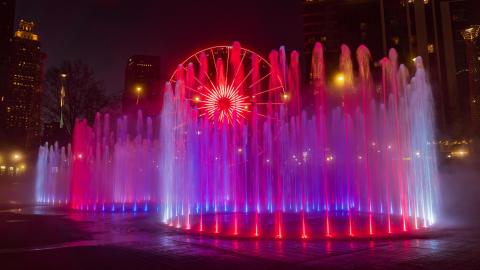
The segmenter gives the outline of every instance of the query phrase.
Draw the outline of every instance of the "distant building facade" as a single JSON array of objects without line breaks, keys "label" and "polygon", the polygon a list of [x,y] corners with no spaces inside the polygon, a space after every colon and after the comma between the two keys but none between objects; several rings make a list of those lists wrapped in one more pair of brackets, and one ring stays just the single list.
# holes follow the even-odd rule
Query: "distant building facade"
[{"label": "distant building facade", "polygon": [[156,115],[160,112],[163,98],[162,94],[162,84],[160,75],[161,69],[161,58],[158,56],[134,55],[128,59],[127,65],[125,71],[125,87],[123,95],[123,111],[125,114],[134,113],[141,109],[145,115]]},{"label": "distant building facade", "polygon": [[71,143],[71,138],[67,131],[65,127],[60,127],[60,122],[50,122],[48,123],[44,123],[43,127],[42,138],[41,142],[43,143],[47,143],[50,145],[52,145],[57,142],[60,145],[66,145],[70,143]]},{"label": "distant building facade", "polygon": [[5,126],[5,112],[6,108],[5,103],[5,97],[7,92],[8,84],[8,77],[9,53],[10,45],[13,35],[13,30],[15,15],[15,0],[0,0],[0,128],[2,128],[0,131],[0,140],[5,141],[6,137],[5,130],[3,129]]},{"label": "distant building facade", "polygon": [[15,33],[11,42],[9,52],[9,66],[7,84],[8,82],[7,90],[5,96],[5,129],[7,133],[7,140],[16,146],[29,148],[35,147],[40,143],[42,127],[41,118],[41,101],[45,54],[41,51],[39,37],[33,31],[34,23],[21,20],[18,29]]},{"label": "distant building facade", "polygon": [[472,133],[476,134],[480,134],[480,52],[479,48],[480,42],[480,25],[471,25],[471,26],[462,31],[462,36],[465,42],[466,56],[466,71],[468,78],[468,96],[469,112],[471,124],[471,129]]},{"label": "distant building facade", "polygon": [[439,0],[431,1],[432,9],[431,13],[427,14],[427,24],[434,24],[438,31],[437,38],[435,42],[435,56],[438,60],[436,66],[431,67],[437,76],[433,78],[434,86],[438,86],[443,98],[444,117],[448,132],[454,136],[466,135],[473,136],[473,129],[471,103],[473,100],[470,93],[468,78],[468,54],[467,45],[461,33],[466,29],[470,28],[474,24],[480,24],[480,17],[477,16],[480,9],[480,1],[474,0]]},{"label": "distant building facade", "polygon": [[304,52],[307,65],[307,73],[310,74],[310,61],[313,48],[316,42],[320,42],[324,45],[325,62],[327,66],[326,71],[333,74],[338,66],[340,51],[340,46],[344,44],[348,45],[354,54],[357,47],[363,44],[367,46],[370,50],[373,58],[377,60],[385,54],[382,44],[382,31],[380,11],[380,1],[376,0],[359,0],[355,1],[341,0],[304,0],[303,5],[303,10]]},{"label": "distant building facade", "polygon": [[309,61],[315,41],[324,43],[327,71],[334,72],[338,67],[338,61],[341,43],[347,44],[354,51],[361,43],[369,47],[372,54],[373,61],[377,61],[387,54],[389,48],[395,48],[399,54],[400,61],[410,67],[414,68],[413,57],[422,56],[430,77],[434,94],[439,129],[450,135],[457,133],[465,134],[471,117],[470,106],[471,101],[467,69],[467,47],[461,33],[472,25],[477,24],[479,19],[478,13],[480,1],[472,0],[303,0],[304,35],[304,46],[308,73],[310,73]]}]

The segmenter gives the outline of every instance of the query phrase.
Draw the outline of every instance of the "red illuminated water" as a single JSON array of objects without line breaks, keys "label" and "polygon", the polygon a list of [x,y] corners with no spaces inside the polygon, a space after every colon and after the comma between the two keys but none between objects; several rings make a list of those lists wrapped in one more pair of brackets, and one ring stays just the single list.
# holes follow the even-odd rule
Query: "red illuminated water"
[{"label": "red illuminated water", "polygon": [[356,51],[355,64],[348,46],[342,46],[338,74],[327,79],[322,45],[318,42],[313,50],[311,84],[302,87],[298,52],[292,51],[288,60],[285,47],[270,53],[267,60],[234,42],[234,46],[214,47],[198,52],[179,65],[165,89],[164,103],[159,117],[144,117],[140,111],[135,120],[122,116],[113,125],[108,115],[97,115],[93,127],[80,120],[76,123],[72,150],[55,146],[40,147],[37,178],[37,199],[39,203],[64,204],[79,210],[118,212],[141,211],[158,214],[163,223],[194,232],[238,237],[297,238],[385,236],[430,226],[435,222],[437,172],[433,139],[432,95],[421,60],[417,57],[415,76],[410,78],[406,66],[398,66],[396,53],[393,49],[380,63],[381,80],[377,83],[373,78],[372,61],[368,48],[361,46]]}]

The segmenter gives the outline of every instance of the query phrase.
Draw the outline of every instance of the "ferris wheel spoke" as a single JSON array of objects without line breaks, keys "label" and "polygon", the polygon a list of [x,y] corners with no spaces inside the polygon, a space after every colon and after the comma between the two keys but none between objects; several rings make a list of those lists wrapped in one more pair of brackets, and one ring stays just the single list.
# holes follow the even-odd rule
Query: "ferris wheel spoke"
[{"label": "ferris wheel spoke", "polygon": [[258,93],[253,96],[256,96],[267,93],[271,91],[274,91],[279,89],[283,89],[283,87],[282,86],[278,86],[278,87],[271,88]]},{"label": "ferris wheel spoke", "polygon": [[251,88],[255,85],[259,83],[269,76],[270,76],[271,72],[269,72],[269,73],[265,75],[265,76],[253,83],[249,86],[247,87],[250,88]]},{"label": "ferris wheel spoke", "polygon": [[208,96],[204,94],[199,91],[187,86],[184,87],[189,90],[205,97],[206,97]]},{"label": "ferris wheel spoke", "polygon": [[[188,95],[183,98],[198,110],[198,117],[225,123],[241,123],[240,120],[247,119],[253,114],[263,118],[272,119],[279,122],[278,115],[271,115],[262,109],[260,114],[255,108],[260,108],[260,106],[271,105],[273,106],[284,105],[283,100],[276,100],[270,103],[262,96],[267,93],[276,92],[280,93],[285,91],[283,83],[279,76],[274,75],[269,62],[256,53],[245,48],[241,48],[237,52],[235,62],[231,62],[233,50],[231,46],[215,46],[197,52],[193,54],[182,63],[183,70],[177,69],[173,72],[170,82],[173,84],[178,82],[178,78],[175,77],[181,72],[187,72],[190,85],[185,85],[184,91],[189,91]],[[246,62],[245,58],[254,55],[258,56],[261,62]],[[274,86],[268,87],[264,87],[267,77],[273,82]],[[220,61],[226,61],[222,67],[217,67],[216,57]],[[223,74],[221,83],[216,81],[216,76]],[[188,68],[188,63],[196,61],[194,68]],[[246,95],[240,89],[248,89],[250,95]],[[249,100],[258,96],[257,100]],[[253,94],[253,89],[259,92]],[[271,69],[264,69],[268,66]],[[271,98],[271,93],[267,95]],[[254,102],[259,100],[259,104]],[[195,105],[189,102],[195,102]],[[214,65],[216,69],[212,69]]]},{"label": "ferris wheel spoke", "polygon": [[252,70],[251,68],[249,72],[242,81],[235,89],[235,91],[239,91],[238,90],[241,86],[252,73],[253,72],[253,68]]},{"label": "ferris wheel spoke", "polygon": [[[210,48],[211,55],[213,63],[213,64],[215,67],[215,72],[217,72],[217,65],[216,60],[214,54],[213,48]],[[211,78],[210,81],[212,82]]]},{"label": "ferris wheel spoke", "polygon": [[[204,72],[207,78],[212,86],[213,88],[214,86],[214,84],[210,77],[208,73],[208,66],[206,72],[204,69]],[[201,63],[199,59],[197,54],[196,53],[195,57],[198,63],[201,65]]]},{"label": "ferris wheel spoke", "polygon": [[279,120],[275,117],[267,116],[267,115],[259,113],[256,114],[259,115],[265,118],[275,120]]},{"label": "ferris wheel spoke", "polygon": [[[210,89],[202,83],[194,74],[193,77],[201,86],[202,86],[206,89]],[[213,85],[212,83],[212,87],[216,87]],[[185,68],[184,68],[185,70],[187,69]]]}]

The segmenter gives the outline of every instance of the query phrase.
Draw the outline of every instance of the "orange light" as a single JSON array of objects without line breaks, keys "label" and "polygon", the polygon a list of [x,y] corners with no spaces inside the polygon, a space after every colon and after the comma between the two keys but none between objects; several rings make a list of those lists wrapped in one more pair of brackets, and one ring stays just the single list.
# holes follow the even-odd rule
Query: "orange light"
[{"label": "orange light", "polygon": [[467,156],[468,156],[469,153],[468,150],[462,149],[458,149],[460,150],[452,151],[449,155],[450,157],[457,158],[463,158]]},{"label": "orange light", "polygon": [[140,96],[143,90],[144,89],[140,86],[138,86],[135,88],[137,95],[137,96],[136,104],[140,104],[139,103]]},{"label": "orange light", "polygon": [[344,87],[345,85],[345,75],[342,73],[337,73],[335,76],[334,80],[335,86],[340,87]]},{"label": "orange light", "polygon": [[22,159],[22,155],[20,153],[16,152],[12,154],[12,160],[14,161],[18,161]]}]

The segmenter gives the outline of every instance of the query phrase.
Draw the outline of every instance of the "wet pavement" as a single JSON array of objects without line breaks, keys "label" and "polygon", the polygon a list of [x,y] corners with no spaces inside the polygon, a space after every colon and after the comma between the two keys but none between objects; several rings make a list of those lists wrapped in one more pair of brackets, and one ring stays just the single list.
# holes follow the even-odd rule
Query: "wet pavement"
[{"label": "wet pavement", "polygon": [[185,233],[161,224],[158,217],[144,214],[109,214],[81,212],[32,206],[21,203],[31,198],[31,183],[22,180],[0,181],[0,269],[163,269],[346,269],[480,269],[480,179],[480,166],[475,162],[470,164],[443,164],[442,169],[441,197],[442,205],[442,225],[420,234],[403,236],[392,239],[343,239],[291,240],[251,239],[233,239]]},{"label": "wet pavement", "polygon": [[480,267],[480,231],[474,227],[466,227],[453,229],[438,228],[420,235],[403,237],[395,239],[355,240],[290,240],[246,239],[236,240],[184,233],[160,223],[158,217],[141,214],[104,214],[44,209],[40,207],[23,207],[9,208],[5,206],[0,213],[0,255],[1,269],[116,269],[304,269],[476,269]]}]

